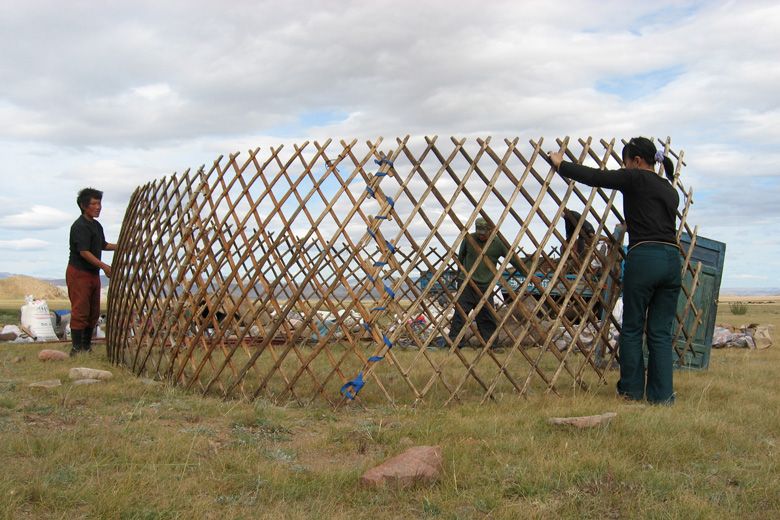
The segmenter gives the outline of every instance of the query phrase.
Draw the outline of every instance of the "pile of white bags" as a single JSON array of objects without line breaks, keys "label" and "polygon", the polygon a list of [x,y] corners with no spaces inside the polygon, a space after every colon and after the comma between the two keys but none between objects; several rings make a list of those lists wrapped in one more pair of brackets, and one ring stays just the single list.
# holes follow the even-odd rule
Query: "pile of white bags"
[{"label": "pile of white bags", "polygon": [[22,326],[30,331],[35,337],[37,341],[56,341],[59,339],[53,330],[51,315],[47,304],[45,300],[34,300],[32,295],[25,297],[26,304],[21,309],[21,322]]}]

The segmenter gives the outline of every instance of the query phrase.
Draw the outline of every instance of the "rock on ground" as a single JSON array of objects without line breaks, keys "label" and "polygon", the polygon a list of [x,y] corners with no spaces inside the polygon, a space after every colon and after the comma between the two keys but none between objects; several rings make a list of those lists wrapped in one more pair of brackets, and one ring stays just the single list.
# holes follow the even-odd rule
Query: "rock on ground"
[{"label": "rock on ground", "polygon": [[61,383],[59,379],[52,379],[54,380],[49,380],[31,383],[31,384],[27,385],[32,388],[40,388],[49,389],[61,386]]},{"label": "rock on ground", "polygon": [[107,380],[112,378],[113,374],[109,371],[94,369],[83,367],[76,367],[69,370],[69,379],[90,379]]},{"label": "rock on ground", "polygon": [[420,482],[430,482],[438,479],[442,461],[442,455],[440,446],[418,446],[411,448],[402,454],[364,473],[361,478],[362,485],[370,487],[404,489]]},{"label": "rock on ground", "polygon": [[69,354],[65,352],[49,349],[44,349],[39,352],[38,357],[39,361],[60,361],[69,359]]},{"label": "rock on ground", "polygon": [[548,421],[551,424],[566,425],[570,425],[580,429],[594,427],[609,422],[612,418],[617,417],[617,414],[612,412],[598,415],[580,417],[558,418],[549,418]]},{"label": "rock on ground", "polygon": [[74,387],[75,386],[84,386],[103,382],[99,379],[93,379],[90,378],[86,379],[79,379],[73,382]]}]

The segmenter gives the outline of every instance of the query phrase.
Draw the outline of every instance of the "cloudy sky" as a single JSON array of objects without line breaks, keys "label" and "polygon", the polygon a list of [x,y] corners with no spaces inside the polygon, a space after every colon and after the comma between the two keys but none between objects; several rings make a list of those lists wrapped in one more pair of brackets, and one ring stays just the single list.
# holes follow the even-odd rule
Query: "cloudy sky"
[{"label": "cloudy sky", "polygon": [[0,17],[0,272],[64,278],[69,226],[78,215],[74,194],[88,184],[105,190],[102,220],[109,241],[116,240],[130,195],[138,185],[205,164],[230,153],[307,140],[393,138],[397,136],[520,137],[521,142],[567,136],[627,139],[635,135],[671,137],[673,150],[685,150],[684,184],[695,191],[690,221],[702,236],[728,243],[723,287],[780,287],[780,60],[778,53],[780,6],[776,1],[527,1],[403,0],[179,1],[1,0]]}]

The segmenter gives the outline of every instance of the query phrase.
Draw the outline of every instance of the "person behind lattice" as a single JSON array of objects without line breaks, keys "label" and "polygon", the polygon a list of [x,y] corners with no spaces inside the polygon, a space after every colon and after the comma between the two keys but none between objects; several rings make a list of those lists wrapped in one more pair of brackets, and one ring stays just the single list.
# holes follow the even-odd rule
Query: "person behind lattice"
[{"label": "person behind lattice", "polygon": [[[565,228],[566,240],[567,244],[571,244],[570,255],[572,262],[572,270],[577,270],[587,250],[596,238],[595,230],[592,224],[585,219],[579,212],[572,211],[565,207],[563,213]],[[576,239],[572,242],[575,230],[580,221],[582,221],[582,225],[579,233]]]},{"label": "person behind lattice", "polygon": [[[465,237],[461,244],[458,255],[460,266],[458,274],[458,290],[463,290],[458,297],[449,332],[449,339],[454,344],[468,318],[469,313],[476,308],[485,293],[493,291],[496,286],[493,281],[500,257],[509,257],[511,263],[517,270],[522,271],[523,267],[521,263],[502,240],[496,235],[488,245],[488,240],[495,226],[484,218],[476,218],[475,232]],[[478,331],[484,342],[488,342],[496,330],[497,324],[495,319],[491,295],[480,309],[475,318]],[[481,260],[474,270],[469,279],[467,279],[469,272],[478,260]],[[466,343],[462,338],[456,347],[462,348]],[[496,348],[497,337],[491,348]]]}]

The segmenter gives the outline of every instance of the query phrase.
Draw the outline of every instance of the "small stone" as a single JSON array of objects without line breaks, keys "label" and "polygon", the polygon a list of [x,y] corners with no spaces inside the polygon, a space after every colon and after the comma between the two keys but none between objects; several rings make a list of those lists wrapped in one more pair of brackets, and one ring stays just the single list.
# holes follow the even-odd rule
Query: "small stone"
[{"label": "small stone", "polygon": [[71,368],[68,375],[70,379],[90,379],[107,380],[112,378],[113,374],[108,371],[82,367]]},{"label": "small stone", "polygon": [[73,382],[74,387],[75,386],[84,386],[103,382],[99,379],[93,379],[87,378],[89,379],[79,379]]},{"label": "small stone", "polygon": [[594,427],[609,422],[612,418],[617,417],[617,414],[612,412],[598,415],[580,417],[558,418],[549,418],[547,423],[562,425],[570,425],[581,429]]},{"label": "small stone", "polygon": [[411,448],[402,454],[364,473],[361,478],[362,484],[367,487],[390,488],[402,489],[407,488],[419,482],[430,482],[438,479],[442,461],[442,455],[440,446],[419,446]]},{"label": "small stone", "polygon": [[39,361],[61,361],[69,359],[69,354],[58,350],[44,349],[39,352],[38,357]]},{"label": "small stone", "polygon": [[61,386],[61,381],[58,379],[52,379],[54,380],[49,380],[31,383],[31,384],[27,385],[32,388],[40,388],[49,389]]}]

